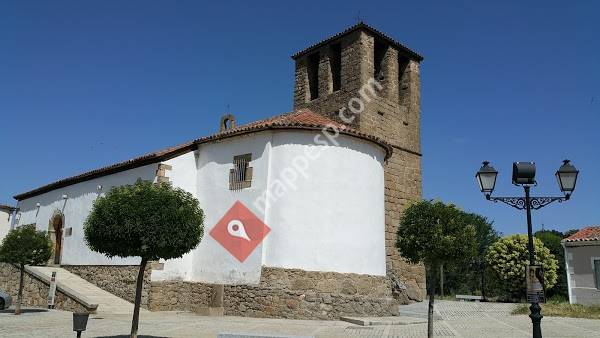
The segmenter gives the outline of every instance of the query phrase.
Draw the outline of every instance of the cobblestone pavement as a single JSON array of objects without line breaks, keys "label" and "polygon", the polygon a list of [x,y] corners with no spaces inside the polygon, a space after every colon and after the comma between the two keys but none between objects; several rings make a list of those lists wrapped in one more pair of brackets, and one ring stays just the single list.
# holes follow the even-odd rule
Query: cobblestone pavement
[{"label": "cobblestone pavement", "polygon": [[[227,332],[238,333],[254,333],[296,335],[322,337],[366,337],[411,338],[426,337],[426,324],[360,326],[340,321],[319,321],[230,317],[203,317],[191,313],[169,312],[148,312],[141,315],[140,334],[158,337],[216,337],[217,333]],[[531,337],[531,321],[526,315],[514,316],[510,315],[513,304],[479,303],[441,301],[436,303],[436,308],[442,319],[434,323],[436,337],[483,337],[487,338],[502,337]],[[72,314],[67,312],[53,310],[48,312],[26,313],[20,316],[0,312],[0,337],[72,337]],[[600,320],[545,317],[542,322],[544,337],[600,337]],[[91,316],[84,337],[106,337],[128,334],[130,327],[130,316],[122,315]],[[425,304],[415,304],[412,308],[417,312],[425,308]]]}]

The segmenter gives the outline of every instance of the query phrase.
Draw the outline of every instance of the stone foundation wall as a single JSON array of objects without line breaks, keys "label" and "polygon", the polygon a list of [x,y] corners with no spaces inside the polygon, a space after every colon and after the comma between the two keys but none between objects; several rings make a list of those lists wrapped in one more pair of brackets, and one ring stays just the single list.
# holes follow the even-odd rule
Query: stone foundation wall
[{"label": "stone foundation wall", "polygon": [[[77,275],[102,289],[128,301],[134,303],[135,297],[136,281],[139,269],[138,265],[119,266],[113,265],[109,266],[89,265],[63,265],[61,267]],[[148,263],[144,276],[144,286],[142,290],[142,295],[141,306],[148,309],[148,302],[151,285],[150,284],[151,263]]]},{"label": "stone foundation wall", "polygon": [[[226,315],[261,317],[274,317],[304,319],[337,319],[343,315],[384,316],[397,315],[397,307],[403,300],[394,298],[392,291],[392,280],[385,276],[376,276],[327,272],[314,272],[295,269],[287,269],[263,267],[261,280],[258,286],[224,286],[224,310]],[[213,295],[213,287],[209,284],[181,281],[150,281],[151,266],[145,273],[143,305],[153,311],[190,311],[197,312],[208,307]],[[137,276],[137,266],[62,266],[67,270],[78,275],[101,288],[129,301],[133,301],[135,290],[135,280]]]},{"label": "stone foundation wall", "polygon": [[385,316],[397,315],[397,302],[392,297],[390,281],[386,277],[328,272],[313,272],[293,269],[263,268],[260,284],[256,286],[226,286],[224,296],[225,313],[230,315],[264,317],[277,317],[301,319],[339,319],[340,315]]},{"label": "stone foundation wall", "polygon": [[[294,269],[284,269],[263,267],[260,284],[256,286],[224,286],[224,309],[226,315],[258,317],[275,317],[301,319],[337,319],[342,315],[384,316],[397,315],[398,301],[393,298],[390,280],[386,277],[328,272],[313,272]],[[195,311],[208,306],[212,295],[212,285],[191,282],[176,281],[172,282],[152,282],[149,304],[150,310],[182,310]]]},{"label": "stone foundation wall", "polygon": [[[49,289],[49,285],[30,275],[25,272],[24,279],[24,283],[22,307],[30,307],[47,308],[47,300]],[[4,263],[0,263],[0,288],[11,296],[13,300],[13,308],[16,303],[19,285],[20,272],[18,268],[12,265]],[[57,309],[75,312],[86,312],[86,308],[76,301],[57,290],[55,298],[55,308]]]},{"label": "stone foundation wall", "polygon": [[213,291],[211,286],[207,284],[181,281],[162,281],[158,282],[151,282],[150,294],[149,299],[149,304],[148,308],[153,311],[187,311],[198,312],[201,308],[205,308],[209,305]]}]

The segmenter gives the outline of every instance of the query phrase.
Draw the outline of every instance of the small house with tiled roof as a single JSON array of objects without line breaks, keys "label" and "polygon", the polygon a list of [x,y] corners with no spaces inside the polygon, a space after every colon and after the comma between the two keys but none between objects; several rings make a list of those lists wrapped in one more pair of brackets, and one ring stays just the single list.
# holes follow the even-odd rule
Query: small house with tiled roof
[{"label": "small house with tiled roof", "polygon": [[11,227],[14,215],[15,207],[5,204],[0,203],[0,244],[9,231]]},{"label": "small house with tiled roof", "polygon": [[395,247],[396,231],[403,208],[421,196],[420,102],[419,54],[374,28],[362,22],[292,55],[295,66],[292,112],[239,126],[232,114],[223,116],[211,135],[64,179],[18,194],[19,225],[35,224],[38,229],[48,231],[54,243],[52,262],[126,298],[131,292],[119,293],[118,287],[132,287],[133,283],[123,285],[124,276],[133,276],[138,258],[110,258],[89,250],[84,241],[83,224],[95,200],[114,187],[133,183],[138,179],[169,183],[195,195],[205,213],[205,234],[199,246],[182,258],[152,263],[144,305],[150,309],[175,310],[193,310],[213,304],[215,294],[224,298],[225,313],[238,315],[281,316],[292,318],[337,318],[342,314],[391,315],[398,311],[395,305],[424,298],[425,274],[422,266],[409,264],[400,257]]},{"label": "small house with tiled roof", "polygon": [[600,226],[588,226],[580,230],[562,241],[565,253],[569,299],[571,304],[600,305]]}]

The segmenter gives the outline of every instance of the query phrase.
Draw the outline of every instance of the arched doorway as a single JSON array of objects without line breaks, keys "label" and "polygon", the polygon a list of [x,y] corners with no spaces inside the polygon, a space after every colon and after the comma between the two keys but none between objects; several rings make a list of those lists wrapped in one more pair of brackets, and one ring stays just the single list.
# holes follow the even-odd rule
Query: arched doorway
[{"label": "arched doorway", "polygon": [[63,244],[64,215],[57,210],[51,218],[48,231],[50,235],[53,246],[53,255],[51,259],[50,264],[60,265],[61,261],[62,248]]}]

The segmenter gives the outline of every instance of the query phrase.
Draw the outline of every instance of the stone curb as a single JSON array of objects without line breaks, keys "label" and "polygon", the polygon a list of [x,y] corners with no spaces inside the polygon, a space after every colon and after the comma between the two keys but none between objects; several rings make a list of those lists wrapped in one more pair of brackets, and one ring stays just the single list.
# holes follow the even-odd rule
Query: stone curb
[{"label": "stone curb", "polygon": [[378,318],[368,317],[347,317],[341,316],[340,320],[354,324],[364,326],[387,325],[402,325],[419,324],[426,323],[427,319],[422,318],[418,317],[382,317]]},{"label": "stone curb", "polygon": [[216,338],[314,338],[314,336],[309,336],[275,335],[265,334],[247,333],[219,333]]}]

